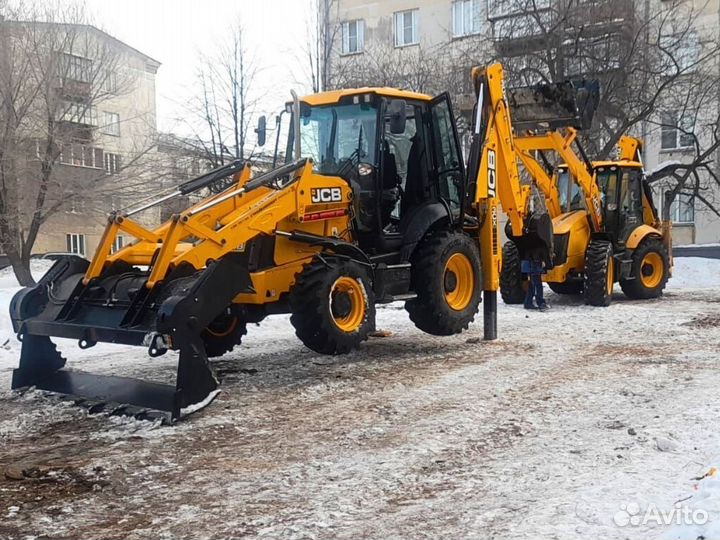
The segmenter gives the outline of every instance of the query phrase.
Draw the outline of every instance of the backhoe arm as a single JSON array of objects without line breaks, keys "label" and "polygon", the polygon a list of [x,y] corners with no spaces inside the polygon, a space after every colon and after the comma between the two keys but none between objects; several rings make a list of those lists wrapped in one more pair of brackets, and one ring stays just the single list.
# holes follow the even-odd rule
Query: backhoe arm
[{"label": "backhoe arm", "polygon": [[[574,128],[567,128],[564,133],[559,129],[540,134],[528,134],[520,137],[516,137],[515,142],[520,158],[543,192],[552,197],[553,189],[557,193],[557,187],[554,182],[547,183],[543,176],[547,176],[543,169],[542,174],[538,174],[537,169],[542,167],[535,159],[533,154],[538,151],[550,151],[556,153],[561,160],[568,168],[570,174],[574,177],[584,196],[591,220],[592,229],[599,232],[602,228],[603,215],[599,188],[587,164],[573,151],[572,144],[578,135]],[[557,209],[550,207],[553,217],[560,214],[559,207]]]},{"label": "backhoe arm", "polygon": [[493,64],[485,69],[473,68],[472,75],[477,99],[468,167],[468,199],[472,213],[478,216],[484,298],[484,339],[497,339],[497,293],[502,261],[502,252],[499,244],[498,217],[498,205],[500,204],[509,217],[514,236],[521,236],[523,232],[530,194],[530,186],[521,186],[513,139],[511,118],[505,94],[503,69],[500,64]]}]

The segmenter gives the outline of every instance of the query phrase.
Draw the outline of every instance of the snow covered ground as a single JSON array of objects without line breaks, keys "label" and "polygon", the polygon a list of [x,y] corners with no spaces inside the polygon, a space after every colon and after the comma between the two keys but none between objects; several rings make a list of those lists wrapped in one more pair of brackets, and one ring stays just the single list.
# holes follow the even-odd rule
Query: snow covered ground
[{"label": "snow covered ground", "polygon": [[[42,392],[10,393],[9,379],[20,352],[5,314],[14,285],[11,275],[0,274],[0,475],[0,538],[50,537],[139,538],[274,538],[633,539],[720,539],[720,400],[720,260],[678,258],[666,295],[655,301],[629,301],[616,289],[613,305],[605,309],[584,307],[578,299],[547,294],[553,307],[549,313],[528,312],[517,306],[499,305],[499,341],[483,343],[480,319],[464,334],[444,339],[416,331],[400,304],[378,309],[378,327],[392,331],[391,337],[370,339],[359,351],[343,357],[324,357],[310,352],[297,341],[287,317],[273,317],[250,329],[244,345],[214,364],[222,380],[222,392],[210,407],[173,427],[93,414]],[[143,350],[103,345],[84,351],[64,342],[61,347],[75,369],[167,380],[174,376],[174,357],[147,358]]]}]

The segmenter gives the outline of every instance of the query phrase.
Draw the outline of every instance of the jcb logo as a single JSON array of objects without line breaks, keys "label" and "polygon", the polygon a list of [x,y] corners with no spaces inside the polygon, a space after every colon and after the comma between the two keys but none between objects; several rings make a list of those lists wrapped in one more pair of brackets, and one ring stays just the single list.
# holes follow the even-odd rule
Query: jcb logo
[{"label": "jcb logo", "polygon": [[487,168],[488,166],[488,197],[496,197],[496,155],[494,150],[488,149]]},{"label": "jcb logo", "polygon": [[317,188],[311,189],[311,203],[325,203],[338,202],[342,201],[342,193],[341,188],[337,187],[332,188]]}]

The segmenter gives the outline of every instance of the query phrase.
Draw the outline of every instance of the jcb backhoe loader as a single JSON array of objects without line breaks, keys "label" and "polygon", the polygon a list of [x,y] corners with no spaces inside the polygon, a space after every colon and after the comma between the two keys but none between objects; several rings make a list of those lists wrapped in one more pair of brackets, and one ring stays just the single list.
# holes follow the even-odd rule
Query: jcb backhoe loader
[{"label": "jcb backhoe loader", "polygon": [[[614,283],[618,282],[626,296],[636,299],[648,299],[660,296],[670,275],[672,266],[670,224],[660,222],[644,172],[641,157],[641,141],[624,135],[618,143],[618,161],[591,162],[577,140],[576,129],[552,126],[549,130],[530,132],[516,138],[519,158],[545,196],[548,210],[553,219],[554,241],[554,265],[543,278],[552,290],[561,294],[583,294],[586,303],[595,306],[608,306],[611,301]],[[523,256],[523,242],[511,237],[504,247],[504,260],[501,281],[501,294],[506,303],[522,303],[527,279],[521,272],[520,261]],[[548,151],[564,162],[553,172],[548,170]],[[580,158],[573,149],[573,142],[578,147]],[[579,129],[591,127],[587,123]]]},{"label": "jcb backhoe loader", "polygon": [[[110,214],[104,235],[91,262],[73,258],[57,262],[35,287],[24,289],[12,300],[11,318],[22,343],[20,366],[13,372],[13,388],[31,386],[102,402],[123,404],[118,412],[143,416],[161,414],[171,421],[210,402],[219,387],[208,359],[231,350],[245,336],[247,323],[260,321],[270,313],[288,313],[297,335],[306,346],[324,355],[346,353],[366,340],[375,323],[375,304],[402,300],[416,326],[429,334],[450,335],[466,329],[475,316],[484,289],[484,336],[496,339],[496,309],[501,259],[497,221],[499,203],[508,214],[513,235],[548,250],[552,235],[548,215],[529,215],[530,188],[520,184],[510,111],[506,100],[500,64],[472,71],[478,97],[469,165],[464,167],[448,94],[433,97],[386,88],[366,88],[328,92],[293,100],[285,166],[253,177],[249,164],[232,163],[185,184],[174,193],[128,212]],[[73,338],[83,348],[106,342],[145,346],[152,358],[172,349],[180,352],[175,386],[69,371],[49,337]],[[232,175],[235,183],[222,192],[205,198],[152,231],[132,218],[147,207],[201,189]],[[512,111],[518,120],[545,120],[576,126],[579,114],[572,95],[563,95],[562,104],[550,97]],[[110,250],[118,232],[136,239],[115,254]]]}]

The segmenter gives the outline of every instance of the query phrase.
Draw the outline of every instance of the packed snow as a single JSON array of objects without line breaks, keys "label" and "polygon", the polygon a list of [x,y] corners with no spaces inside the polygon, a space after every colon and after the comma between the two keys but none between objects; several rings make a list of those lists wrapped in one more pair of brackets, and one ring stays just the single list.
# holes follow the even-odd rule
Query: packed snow
[{"label": "packed snow", "polygon": [[[369,339],[359,351],[340,357],[319,356],[301,346],[286,316],[274,316],[251,328],[241,348],[214,362],[223,390],[208,407],[173,426],[87,412],[68,401],[36,391],[9,392],[11,369],[17,365],[19,347],[5,314],[16,285],[10,273],[0,273],[2,347],[0,357],[0,503],[0,538],[50,537],[141,538],[262,538],[565,539],[574,538],[690,540],[720,538],[720,442],[718,432],[720,372],[720,260],[678,258],[665,296],[653,301],[630,301],[617,288],[609,308],[588,308],[579,299],[548,294],[550,312],[527,312],[520,306],[499,305],[499,341],[483,342],[481,317],[459,336],[434,338],[415,329],[399,303],[378,308],[378,328],[392,331],[389,337]],[[102,345],[81,352],[71,341],[59,344],[71,368],[166,381],[173,379],[176,355],[150,359],[138,348]]]}]

